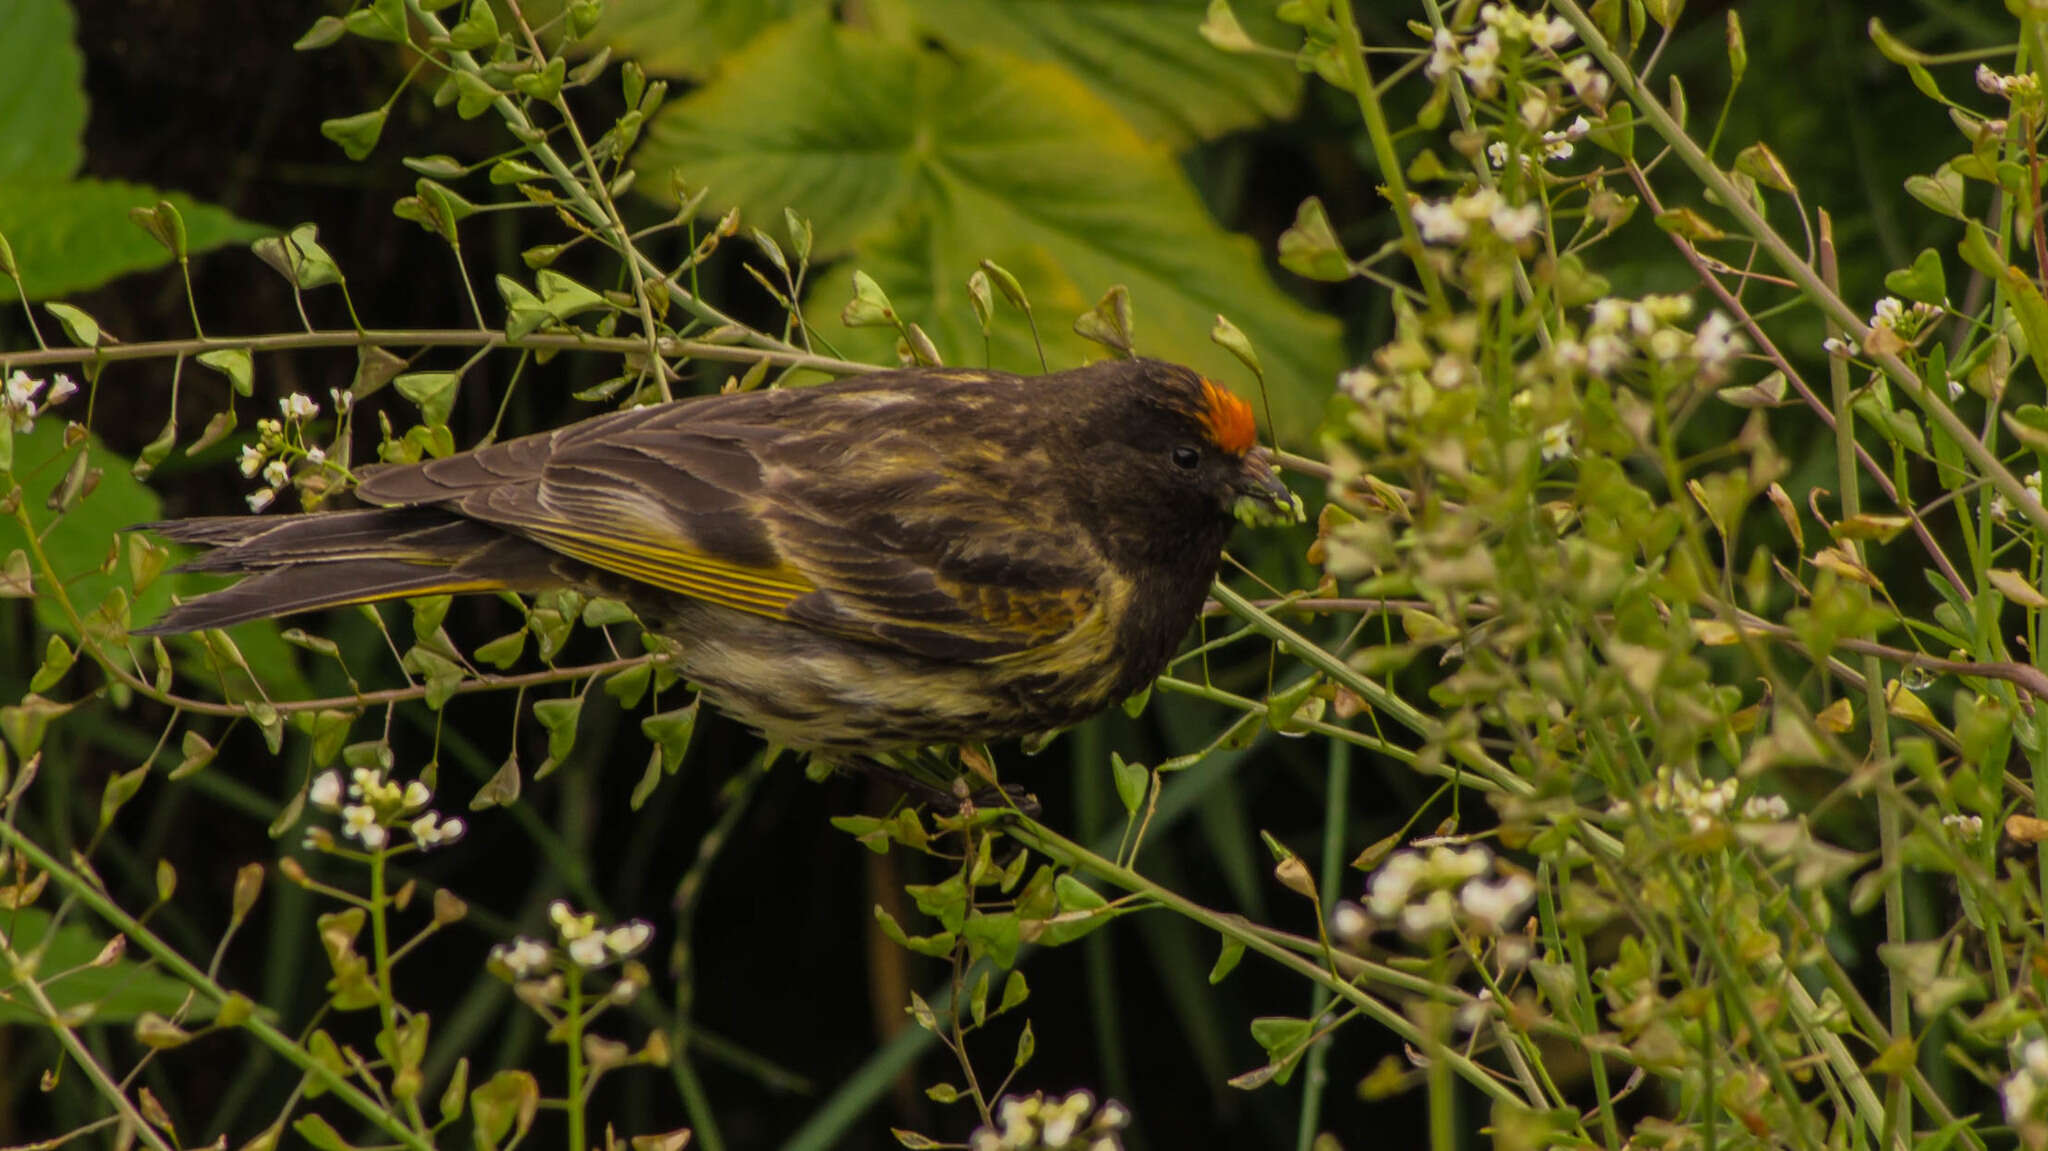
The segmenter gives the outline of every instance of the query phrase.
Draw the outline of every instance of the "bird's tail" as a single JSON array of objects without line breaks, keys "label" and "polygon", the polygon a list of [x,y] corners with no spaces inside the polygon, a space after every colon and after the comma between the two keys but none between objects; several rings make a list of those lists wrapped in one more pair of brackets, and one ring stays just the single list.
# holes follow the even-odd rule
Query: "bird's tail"
[{"label": "bird's tail", "polygon": [[173,606],[160,620],[133,633],[144,636],[188,632],[312,610],[412,596],[541,587],[550,582],[552,556],[537,545],[471,520],[429,508],[396,508],[275,516],[198,517],[143,525],[168,539],[213,548],[179,568],[196,572],[248,573],[239,583]]}]

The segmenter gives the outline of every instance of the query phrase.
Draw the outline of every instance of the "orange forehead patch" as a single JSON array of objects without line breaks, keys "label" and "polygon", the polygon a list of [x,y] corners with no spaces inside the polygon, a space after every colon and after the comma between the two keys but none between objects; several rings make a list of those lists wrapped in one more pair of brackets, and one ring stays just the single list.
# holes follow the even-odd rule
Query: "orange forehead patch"
[{"label": "orange forehead patch", "polygon": [[1257,439],[1256,423],[1252,409],[1247,403],[1204,376],[1201,381],[1205,402],[1201,418],[1213,442],[1224,451],[1241,455],[1253,447]]}]

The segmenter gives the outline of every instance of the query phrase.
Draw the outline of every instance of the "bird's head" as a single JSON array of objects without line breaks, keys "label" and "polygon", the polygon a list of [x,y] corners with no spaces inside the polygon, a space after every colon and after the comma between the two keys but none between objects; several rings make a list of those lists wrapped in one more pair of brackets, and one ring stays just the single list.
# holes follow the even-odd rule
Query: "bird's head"
[{"label": "bird's head", "polygon": [[1136,514],[1163,517],[1170,522],[1151,524],[1153,530],[1170,529],[1176,520],[1228,523],[1232,518],[1251,524],[1296,523],[1306,519],[1301,500],[1276,477],[1269,456],[1257,443],[1257,427],[1251,406],[1218,384],[1190,369],[1161,361],[1138,359],[1097,364],[1098,379],[1082,383],[1092,391],[1085,403],[1089,457],[1099,477],[1095,485],[1098,498]]}]

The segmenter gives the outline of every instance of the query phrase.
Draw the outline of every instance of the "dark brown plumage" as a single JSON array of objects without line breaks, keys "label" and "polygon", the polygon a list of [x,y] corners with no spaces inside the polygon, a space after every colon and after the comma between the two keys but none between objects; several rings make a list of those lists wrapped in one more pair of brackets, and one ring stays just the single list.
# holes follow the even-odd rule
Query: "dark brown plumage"
[{"label": "dark brown plumage", "polygon": [[239,584],[178,605],[144,634],[190,631],[305,610],[406,596],[573,585],[622,598],[683,645],[683,672],[720,708],[788,746],[839,753],[1016,736],[1070,724],[1148,685],[1187,632],[1211,582],[1235,512],[1299,513],[1255,446],[1250,408],[1192,370],[1157,361],[1129,359],[1035,377],[946,368],[887,372],[811,388],[728,394],[616,412],[545,433],[422,464],[364,469],[355,497],[370,508],[302,515],[195,518],[152,525],[165,537],[215,548],[186,566],[191,570],[248,573]]}]

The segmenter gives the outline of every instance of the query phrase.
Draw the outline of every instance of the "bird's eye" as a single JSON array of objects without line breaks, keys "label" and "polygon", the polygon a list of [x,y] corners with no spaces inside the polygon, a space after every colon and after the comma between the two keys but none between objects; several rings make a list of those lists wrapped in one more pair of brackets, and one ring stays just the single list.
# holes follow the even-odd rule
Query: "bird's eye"
[{"label": "bird's eye", "polygon": [[1191,470],[1195,469],[1200,463],[1200,452],[1192,446],[1182,445],[1174,448],[1172,452],[1172,461],[1181,468]]}]

